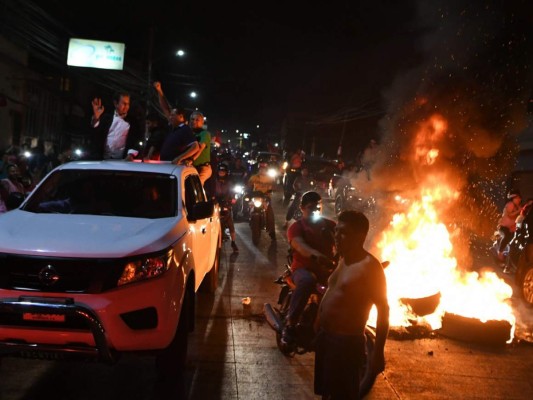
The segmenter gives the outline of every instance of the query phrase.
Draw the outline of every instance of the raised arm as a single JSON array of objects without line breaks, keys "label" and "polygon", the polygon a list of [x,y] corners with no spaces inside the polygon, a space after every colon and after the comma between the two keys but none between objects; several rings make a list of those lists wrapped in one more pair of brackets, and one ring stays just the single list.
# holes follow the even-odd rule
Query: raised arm
[{"label": "raised arm", "polygon": [[99,122],[100,118],[104,111],[104,107],[100,98],[94,98],[92,101],[92,105],[93,113],[91,121],[91,125],[92,127],[96,127]]},{"label": "raised arm", "polygon": [[158,95],[159,101],[160,106],[163,112],[167,119],[169,119],[171,114],[171,107],[166,97],[163,92],[161,84],[159,81],[157,81],[153,83],[154,88],[156,91]]}]

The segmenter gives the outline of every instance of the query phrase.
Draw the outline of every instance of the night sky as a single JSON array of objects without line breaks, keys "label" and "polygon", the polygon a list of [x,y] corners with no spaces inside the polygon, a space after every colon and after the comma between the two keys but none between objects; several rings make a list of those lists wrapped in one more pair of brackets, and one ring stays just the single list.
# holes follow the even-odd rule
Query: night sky
[{"label": "night sky", "polygon": [[[154,25],[153,64],[154,77],[161,80],[170,100],[201,108],[221,127],[252,124],[279,125],[286,112],[309,114],[309,119],[328,116],[344,108],[379,102],[382,88],[390,83],[395,73],[417,61],[413,42],[420,33],[414,22],[414,2],[378,1],[366,2],[348,1],[314,5],[310,2],[172,2],[156,0],[145,3],[126,1],[91,1],[90,10],[80,12],[72,2],[46,0],[41,6],[81,37],[127,43],[126,56],[146,60],[150,27]],[[172,53],[178,48],[186,49],[187,57],[173,60]],[[200,97],[193,103],[183,95],[194,89]]]},{"label": "night sky", "polygon": [[[81,10],[74,2],[46,0],[38,3],[79,37],[122,42],[126,43],[126,63],[131,57],[146,62],[149,46],[150,27],[154,29],[152,58],[154,79],[160,79],[171,102],[187,107],[197,107],[207,114],[211,129],[248,130],[260,123],[264,130],[279,131],[286,116],[296,115],[316,131],[321,132],[336,144],[342,134],[348,144],[363,147],[371,137],[379,138],[391,133],[382,131],[387,122],[397,118],[398,110],[410,103],[420,89],[433,85],[445,91],[450,72],[462,83],[476,81],[482,86],[491,85],[506,94],[503,100],[522,101],[531,94],[531,44],[532,8],[529,1],[422,1],[395,1],[389,0],[309,2],[173,2],[154,0],[144,3],[128,1],[93,1]],[[173,59],[172,54],[178,47],[188,52],[184,59]],[[200,96],[193,101],[186,97],[192,89]]]}]

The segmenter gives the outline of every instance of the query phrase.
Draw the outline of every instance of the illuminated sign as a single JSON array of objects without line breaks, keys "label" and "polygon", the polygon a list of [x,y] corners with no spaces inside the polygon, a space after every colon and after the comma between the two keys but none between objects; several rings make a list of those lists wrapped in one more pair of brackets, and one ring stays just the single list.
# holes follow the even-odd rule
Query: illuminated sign
[{"label": "illuminated sign", "polygon": [[123,70],[125,43],[108,42],[75,38],[71,38],[69,42],[67,65],[72,66],[97,68],[102,69]]}]

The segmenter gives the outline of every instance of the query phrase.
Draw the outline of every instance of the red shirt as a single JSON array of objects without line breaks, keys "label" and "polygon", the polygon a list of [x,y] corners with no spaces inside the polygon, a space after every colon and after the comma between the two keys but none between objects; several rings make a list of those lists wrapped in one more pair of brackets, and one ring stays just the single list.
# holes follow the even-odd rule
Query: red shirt
[{"label": "red shirt", "polygon": [[[287,232],[289,243],[296,237],[302,237],[309,246],[317,250],[326,256],[333,258],[334,254],[334,228],[336,224],[333,220],[321,217],[317,222],[311,223],[302,219],[298,220],[290,226]],[[293,271],[298,268],[309,267],[313,262],[309,257],[305,257],[292,248],[292,257],[291,270]]]}]

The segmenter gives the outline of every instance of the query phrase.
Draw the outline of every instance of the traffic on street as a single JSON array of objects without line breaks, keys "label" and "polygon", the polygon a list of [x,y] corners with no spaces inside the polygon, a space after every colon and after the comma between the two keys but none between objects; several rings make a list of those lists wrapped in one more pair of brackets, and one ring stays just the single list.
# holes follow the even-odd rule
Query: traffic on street
[{"label": "traffic on street", "polygon": [[533,58],[533,1],[347,0],[318,7],[310,2],[244,6],[237,2],[114,2],[93,0],[88,11],[73,2],[50,0],[0,0],[0,400],[254,400],[459,399],[528,400],[533,398]]},{"label": "traffic on street", "polygon": [[[277,240],[273,242],[268,235],[263,235],[256,246],[252,243],[250,226],[246,220],[235,223],[239,253],[232,252],[227,239],[223,242],[218,287],[214,294],[198,292],[195,331],[190,334],[188,360],[183,380],[170,383],[161,382],[154,369],[155,357],[128,355],[112,366],[83,362],[33,360],[5,357],[1,361],[0,397],[4,400],[37,399],[177,399],[315,399],[313,388],[314,353],[284,355],[277,347],[275,334],[266,321],[263,312],[264,304],[277,302],[278,286],[274,282],[284,269],[288,248],[283,227],[286,209],[283,205],[282,192],[278,186],[273,195],[273,207],[275,211]],[[531,341],[532,317],[531,310],[525,308],[522,300],[513,296],[512,304],[520,323],[527,328],[509,344],[468,341],[447,336],[438,330],[429,332],[410,327],[401,329],[392,327],[385,347],[386,369],[377,378],[366,399],[452,398],[529,399],[532,392],[533,345]],[[325,201],[324,215],[333,219],[333,203]]]}]

